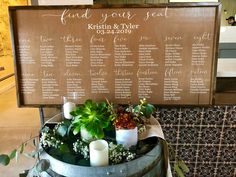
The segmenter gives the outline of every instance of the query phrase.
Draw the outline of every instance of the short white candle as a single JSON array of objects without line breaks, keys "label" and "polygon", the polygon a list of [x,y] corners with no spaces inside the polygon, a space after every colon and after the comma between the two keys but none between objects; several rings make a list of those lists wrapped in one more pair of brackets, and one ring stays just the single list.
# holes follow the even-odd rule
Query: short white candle
[{"label": "short white candle", "polygon": [[108,143],[104,140],[95,140],[97,141],[93,141],[89,144],[90,156],[90,165],[93,166],[107,166],[109,164],[108,151]]},{"label": "short white candle", "polygon": [[66,119],[72,119],[73,117],[74,116],[70,115],[70,112],[74,110],[73,109],[76,107],[75,103],[70,102],[66,102],[63,106],[63,110],[64,116]]}]

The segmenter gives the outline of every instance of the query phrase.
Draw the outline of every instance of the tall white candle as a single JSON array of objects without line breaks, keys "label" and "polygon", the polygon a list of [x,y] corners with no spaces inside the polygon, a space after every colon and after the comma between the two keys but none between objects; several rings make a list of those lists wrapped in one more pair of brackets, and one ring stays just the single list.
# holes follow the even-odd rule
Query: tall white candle
[{"label": "tall white candle", "polygon": [[95,140],[97,141],[93,141],[89,144],[90,156],[90,165],[93,166],[107,166],[109,164],[108,151],[108,143],[104,140]]},{"label": "tall white candle", "polygon": [[76,107],[75,103],[70,102],[66,102],[63,106],[63,110],[64,116],[66,119],[72,119],[73,117],[74,116],[70,115],[70,112]]}]

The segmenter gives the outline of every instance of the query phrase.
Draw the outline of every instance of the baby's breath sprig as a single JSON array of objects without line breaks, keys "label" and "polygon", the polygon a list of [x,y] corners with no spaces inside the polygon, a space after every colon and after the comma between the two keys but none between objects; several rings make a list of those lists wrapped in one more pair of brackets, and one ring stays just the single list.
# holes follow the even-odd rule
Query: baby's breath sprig
[{"label": "baby's breath sprig", "polygon": [[41,144],[44,148],[49,147],[53,147],[58,149],[63,143],[60,139],[56,138],[54,128],[52,131],[49,127],[45,126],[42,130],[41,133],[40,142]]},{"label": "baby's breath sprig", "polygon": [[109,159],[112,165],[113,164],[117,164],[121,163],[125,161],[129,161],[133,160],[136,156],[136,154],[132,152],[127,149],[125,149],[123,145],[119,144],[118,145],[113,143],[114,142],[110,142],[109,145]]},{"label": "baby's breath sprig", "polygon": [[84,159],[88,160],[89,158],[89,145],[85,142],[81,140],[77,140],[77,141],[73,143],[73,149],[75,152],[76,153],[81,155],[85,158]]}]

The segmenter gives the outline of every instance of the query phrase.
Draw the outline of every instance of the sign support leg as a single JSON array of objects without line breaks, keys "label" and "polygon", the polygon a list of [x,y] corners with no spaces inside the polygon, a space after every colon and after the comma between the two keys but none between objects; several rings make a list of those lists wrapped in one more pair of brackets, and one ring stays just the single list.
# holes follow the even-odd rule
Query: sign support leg
[{"label": "sign support leg", "polygon": [[40,123],[42,128],[45,122],[44,118],[45,120],[44,116],[44,112],[42,107],[39,107],[40,119]]}]

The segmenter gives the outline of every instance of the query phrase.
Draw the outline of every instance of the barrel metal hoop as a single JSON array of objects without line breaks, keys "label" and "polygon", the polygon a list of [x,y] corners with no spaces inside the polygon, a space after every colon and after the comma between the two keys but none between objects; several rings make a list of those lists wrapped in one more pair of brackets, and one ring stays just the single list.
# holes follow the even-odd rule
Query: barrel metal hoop
[{"label": "barrel metal hoop", "polygon": [[141,172],[138,172],[132,175],[128,176],[129,177],[140,177],[145,175],[146,174],[156,166],[157,166],[157,165],[160,161],[161,160],[161,156],[160,156],[152,162],[149,166],[144,168]]}]

